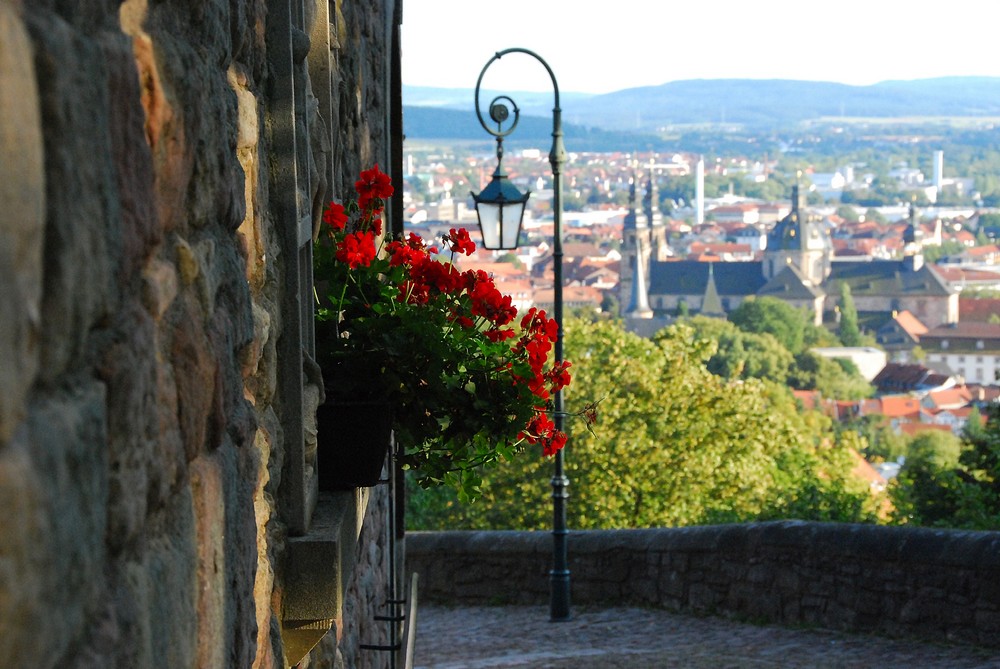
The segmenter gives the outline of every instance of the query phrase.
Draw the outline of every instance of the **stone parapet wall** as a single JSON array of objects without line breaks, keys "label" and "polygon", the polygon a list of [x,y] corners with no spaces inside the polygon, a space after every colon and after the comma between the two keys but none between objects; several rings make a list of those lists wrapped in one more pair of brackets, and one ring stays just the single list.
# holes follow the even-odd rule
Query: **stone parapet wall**
[{"label": "stone parapet wall", "polygon": [[[719,615],[790,625],[811,625],[844,630],[1000,647],[1000,533],[786,521],[765,523],[684,528],[572,532],[569,541],[572,596],[574,604],[655,606],[678,612]],[[552,538],[548,532],[416,532],[407,534],[407,572],[419,573],[422,600],[459,603],[523,604],[548,602]]]}]

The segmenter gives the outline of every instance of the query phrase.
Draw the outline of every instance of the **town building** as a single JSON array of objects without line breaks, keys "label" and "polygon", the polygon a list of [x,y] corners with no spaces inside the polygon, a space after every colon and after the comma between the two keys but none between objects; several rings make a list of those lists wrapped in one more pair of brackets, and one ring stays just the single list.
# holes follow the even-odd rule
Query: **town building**
[{"label": "town building", "polygon": [[928,367],[944,373],[951,372],[961,377],[967,382],[987,385],[996,383],[1000,378],[1000,324],[964,321],[935,327],[931,329],[920,337],[920,345],[927,354],[926,363]]},{"label": "town building", "polygon": [[[670,316],[681,310],[705,314],[706,297],[716,293],[723,314],[729,313],[747,299],[769,295],[810,312],[814,323],[836,322],[841,283],[848,286],[859,314],[873,330],[905,310],[929,326],[958,322],[958,295],[924,262],[915,210],[911,207],[910,220],[902,240],[904,257],[895,259],[875,259],[869,256],[836,257],[828,228],[818,218],[808,215],[796,185],[793,190],[791,211],[768,232],[766,245],[758,260],[743,262],[708,262],[657,257],[653,252],[655,235],[644,213],[637,206],[635,192],[631,196],[632,203],[623,232],[622,282],[620,288],[621,304],[645,303],[654,316]],[[632,279],[640,265],[645,283],[633,288]]]}]

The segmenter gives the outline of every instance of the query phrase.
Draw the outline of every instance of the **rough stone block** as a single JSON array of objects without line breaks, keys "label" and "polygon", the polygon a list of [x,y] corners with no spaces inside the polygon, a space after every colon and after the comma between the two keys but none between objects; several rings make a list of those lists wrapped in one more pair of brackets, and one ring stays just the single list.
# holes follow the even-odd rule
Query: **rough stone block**
[{"label": "rough stone block", "polygon": [[43,278],[42,253],[45,217],[45,186],[43,144],[34,69],[30,55],[32,50],[24,27],[11,4],[0,5],[0,100],[4,101],[3,112],[0,116],[0,156],[17,156],[16,160],[0,161],[0,279],[0,340],[0,389],[0,446],[11,439],[16,428],[26,415],[25,401],[40,365],[38,344]]},{"label": "rough stone block", "polygon": [[85,355],[87,337],[97,323],[109,316],[121,290],[114,280],[120,276],[122,231],[109,125],[110,104],[106,55],[100,44],[74,31],[70,25],[28,13],[42,114],[45,120],[46,217],[45,240],[45,287],[41,312],[39,375],[45,384],[51,384],[76,361]]}]

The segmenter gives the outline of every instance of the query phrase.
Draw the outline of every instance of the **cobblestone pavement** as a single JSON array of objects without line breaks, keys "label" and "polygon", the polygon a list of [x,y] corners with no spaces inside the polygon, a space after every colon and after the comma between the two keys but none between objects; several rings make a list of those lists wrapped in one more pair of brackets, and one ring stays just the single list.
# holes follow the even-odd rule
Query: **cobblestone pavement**
[{"label": "cobblestone pavement", "polygon": [[620,669],[672,668],[693,669],[870,669],[1000,669],[1000,651],[848,634],[824,630],[798,630],[738,623],[719,618],[701,618],[639,608],[574,609],[572,621],[549,623],[547,607],[448,607],[423,604],[418,608],[414,666],[421,669],[494,669],[498,668],[575,669],[585,668]]}]

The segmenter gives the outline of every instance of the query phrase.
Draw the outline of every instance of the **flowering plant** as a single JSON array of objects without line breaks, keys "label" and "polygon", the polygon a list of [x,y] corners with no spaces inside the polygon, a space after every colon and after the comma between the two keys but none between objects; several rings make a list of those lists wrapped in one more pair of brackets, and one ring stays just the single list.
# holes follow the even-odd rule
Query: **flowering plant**
[{"label": "flowering plant", "polygon": [[519,319],[510,297],[501,293],[490,276],[482,270],[458,271],[453,262],[458,254],[472,255],[476,247],[465,229],[452,229],[443,238],[444,254],[412,232],[403,239],[384,240],[381,213],[393,191],[390,179],[375,166],[356,181],[357,200],[327,205],[323,227],[314,244],[314,269],[318,288],[317,346],[320,365],[333,376],[327,393],[344,400],[383,398],[392,406],[392,423],[399,449],[397,460],[415,472],[420,485],[451,484],[466,496],[474,495],[480,482],[479,469],[514,456],[530,444],[538,444],[545,455],[555,454],[566,442],[566,434],[557,430],[550,416],[552,395],[570,382],[569,362],[549,363],[549,355],[558,335],[557,323],[533,307]]}]

